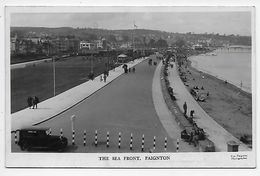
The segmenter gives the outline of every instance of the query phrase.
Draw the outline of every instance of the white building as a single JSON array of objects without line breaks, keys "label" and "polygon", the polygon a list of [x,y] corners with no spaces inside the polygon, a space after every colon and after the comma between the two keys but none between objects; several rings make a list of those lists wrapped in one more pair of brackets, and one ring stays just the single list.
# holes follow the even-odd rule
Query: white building
[{"label": "white building", "polygon": [[103,47],[103,40],[98,40],[96,41],[97,49],[102,49]]},{"label": "white building", "polygon": [[80,44],[80,49],[89,49],[90,50],[95,48],[95,44],[93,43],[88,42],[84,41],[81,41]]},{"label": "white building", "polygon": [[192,49],[196,50],[197,49],[202,49],[204,47],[200,44],[195,44],[197,45],[193,45],[192,48]]}]

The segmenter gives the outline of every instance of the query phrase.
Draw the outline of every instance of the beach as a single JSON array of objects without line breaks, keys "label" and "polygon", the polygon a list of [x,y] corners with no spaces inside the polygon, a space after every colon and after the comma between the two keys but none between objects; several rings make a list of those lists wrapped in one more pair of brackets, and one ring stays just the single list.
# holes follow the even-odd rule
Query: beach
[{"label": "beach", "polygon": [[227,49],[220,49],[216,50],[211,53],[195,56],[190,57],[189,60],[192,61],[191,65],[196,69],[214,76],[222,80],[226,80],[230,83],[238,87],[247,92],[251,93],[252,91],[251,84],[252,86],[251,73],[251,50],[240,49],[228,51]]},{"label": "beach", "polygon": [[211,75],[198,70],[190,65],[184,70],[187,74],[187,80],[186,85],[189,90],[195,86],[199,87],[200,91],[203,86],[204,92],[209,92],[209,95],[205,102],[198,102],[201,107],[218,123],[237,138],[239,139],[246,138],[246,142],[251,148],[252,128],[252,95],[229,83],[215,77]]}]

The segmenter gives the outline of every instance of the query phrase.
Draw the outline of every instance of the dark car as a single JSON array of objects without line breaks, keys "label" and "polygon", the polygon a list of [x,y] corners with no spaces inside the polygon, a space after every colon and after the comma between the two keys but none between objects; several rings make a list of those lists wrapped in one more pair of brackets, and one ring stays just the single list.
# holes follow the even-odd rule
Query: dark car
[{"label": "dark car", "polygon": [[50,129],[46,128],[40,128],[42,129],[36,128],[26,128],[28,129],[23,129],[19,130],[19,140],[18,145],[20,146],[21,150],[30,150],[34,149],[49,150],[54,150],[61,151],[67,147],[68,141],[67,143],[67,138],[59,136],[50,135]]}]

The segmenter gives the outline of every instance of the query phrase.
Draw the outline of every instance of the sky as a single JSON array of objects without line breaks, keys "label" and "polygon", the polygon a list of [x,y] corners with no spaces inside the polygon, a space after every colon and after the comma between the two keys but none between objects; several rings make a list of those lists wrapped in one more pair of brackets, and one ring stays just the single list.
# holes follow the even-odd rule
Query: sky
[{"label": "sky", "polygon": [[134,29],[134,22],[139,29],[147,29],[160,30],[170,32],[177,32],[184,33],[188,32],[201,33],[211,33],[243,35],[250,36],[251,34],[251,12],[108,12],[104,13],[96,12],[94,13],[13,13],[11,16],[11,26],[41,27],[75,27],[85,28],[83,27],[110,29]]}]

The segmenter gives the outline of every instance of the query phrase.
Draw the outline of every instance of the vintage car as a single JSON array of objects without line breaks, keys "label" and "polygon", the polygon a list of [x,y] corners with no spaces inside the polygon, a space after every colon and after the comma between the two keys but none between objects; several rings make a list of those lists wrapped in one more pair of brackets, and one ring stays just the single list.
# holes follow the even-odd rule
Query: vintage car
[{"label": "vintage car", "polygon": [[208,96],[207,97],[207,93],[201,92],[201,94],[200,92],[196,98],[197,101],[205,102]]},{"label": "vintage car", "polygon": [[195,98],[199,93],[199,91],[197,89],[193,88],[192,87],[190,91],[191,95],[193,95]]},{"label": "vintage car", "polygon": [[207,97],[208,99],[208,93],[207,95],[206,91],[197,89],[196,88],[192,88],[190,91],[191,95],[194,95],[192,96],[196,99],[195,100],[203,102],[206,101]]},{"label": "vintage car", "polygon": [[68,142],[67,143],[67,138],[59,136],[55,136],[50,134],[50,129],[46,128],[27,128],[19,130],[19,138],[18,145],[20,146],[21,150],[30,150],[34,149],[43,150],[55,150],[60,151],[64,150],[67,146]]},{"label": "vintage car", "polygon": [[181,132],[181,138],[185,140],[186,141],[190,140],[191,132],[192,131],[196,133],[192,135],[197,135],[197,140],[205,140],[206,138],[204,130],[201,128],[197,127],[195,128],[191,128],[194,130],[191,130],[187,128]]}]

